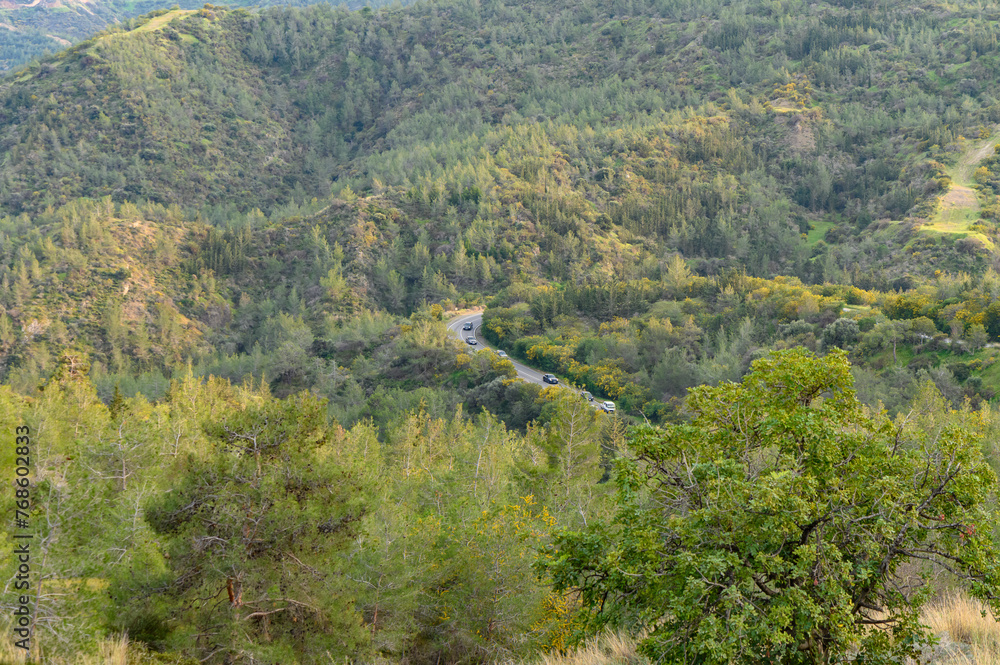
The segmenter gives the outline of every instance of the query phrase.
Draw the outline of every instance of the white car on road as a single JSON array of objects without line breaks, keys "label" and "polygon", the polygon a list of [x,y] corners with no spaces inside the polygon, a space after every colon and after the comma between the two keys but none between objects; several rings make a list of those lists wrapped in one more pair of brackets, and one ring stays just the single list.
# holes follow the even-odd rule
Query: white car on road
[{"label": "white car on road", "polygon": [[602,410],[608,413],[615,413],[616,407],[614,401],[604,401],[601,405]]}]

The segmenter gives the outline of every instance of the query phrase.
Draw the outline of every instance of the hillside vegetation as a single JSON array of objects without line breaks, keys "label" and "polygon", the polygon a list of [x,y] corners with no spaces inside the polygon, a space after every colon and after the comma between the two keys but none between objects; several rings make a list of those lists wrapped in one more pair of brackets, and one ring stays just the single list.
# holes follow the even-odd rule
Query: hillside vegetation
[{"label": "hillside vegetation", "polygon": [[[992,98],[952,75],[921,79],[922,93],[902,73],[904,63],[936,63],[937,54],[895,37],[917,27],[979,72],[993,60],[967,48],[981,21],[971,7],[953,16],[959,28],[940,29],[943,9],[898,7],[874,24],[872,9],[828,6],[802,22],[739,18],[723,7],[630,9],[594,6],[590,13],[553,3],[528,6],[430,4],[371,13],[316,7],[263,13],[208,9],[150,15],[136,29],[111,31],[7,79],[0,94],[6,113],[1,198],[8,212],[0,288],[7,309],[4,366],[15,385],[30,386],[50,372],[68,340],[95,362],[105,397],[115,381],[136,388],[135,373],[158,385],[187,361],[233,379],[265,370],[280,392],[316,384],[321,360],[349,364],[337,327],[365,310],[405,316],[430,303],[475,304],[509,286],[494,307],[526,303],[532,317],[493,338],[507,345],[540,332],[563,336],[563,359],[542,362],[592,389],[663,417],[689,384],[740,376],[757,350],[788,340],[815,346],[841,313],[869,332],[891,290],[913,288],[918,304],[891,318],[921,319],[914,372],[946,365],[957,378],[938,381],[955,396],[968,376],[986,382],[965,391],[988,399],[999,386],[988,371],[988,342],[1000,334],[988,312],[994,287],[962,273],[984,276],[995,232]],[[580,340],[618,317],[635,337],[646,323],[668,320],[673,329],[638,356],[618,347],[583,346]],[[979,198],[956,228],[939,221],[953,191],[944,171],[970,171],[975,161]],[[863,57],[854,72],[832,67],[848,40]],[[883,369],[874,341],[854,359]],[[980,349],[986,366],[946,357]],[[987,337],[968,348],[961,345],[978,324]],[[751,64],[738,54],[756,49],[767,55]],[[858,72],[879,81],[859,93]],[[270,358],[281,349],[296,360]]]},{"label": "hillside vegetation", "polygon": [[[261,9],[179,6],[134,18],[8,74],[0,88],[0,432],[28,423],[34,444],[31,520],[38,539],[34,661],[60,664],[127,653],[141,662],[310,663],[344,659],[414,664],[537,661],[611,628],[652,661],[696,652],[701,662],[827,662],[859,652],[890,662],[930,647],[921,604],[963,588],[993,609],[1000,334],[1000,99],[987,83],[1000,75],[1000,5],[985,3],[618,0],[447,0],[354,11],[322,5]],[[516,360],[561,377],[563,387],[519,382],[512,362],[461,343],[444,325],[454,315],[482,310],[481,335]],[[601,414],[565,383],[618,403],[615,415]],[[0,482],[0,496],[12,515],[20,489]]]},{"label": "hillside vegetation", "polygon": [[[177,8],[186,11],[201,9],[204,4],[190,0],[163,2],[156,0],[31,0],[27,2],[8,0],[0,5],[0,48],[0,71],[15,69],[44,57],[74,43],[90,38],[96,33],[113,25],[123,23],[127,28],[135,18],[148,13]],[[264,0],[251,2],[241,1],[226,3],[230,7],[304,6],[311,3],[306,0],[274,2]],[[352,2],[342,4],[353,9],[364,6],[377,7],[388,3],[376,0],[364,3]]]}]

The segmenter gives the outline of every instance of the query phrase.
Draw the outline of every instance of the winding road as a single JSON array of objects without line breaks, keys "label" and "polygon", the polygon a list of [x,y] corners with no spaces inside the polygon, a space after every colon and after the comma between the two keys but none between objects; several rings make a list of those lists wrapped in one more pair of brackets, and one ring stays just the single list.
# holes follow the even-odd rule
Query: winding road
[{"label": "winding road", "polygon": [[[482,313],[479,312],[460,316],[449,321],[448,328],[464,343],[467,336],[473,335],[481,348],[495,350],[495,348],[489,345],[481,335]],[[519,377],[528,382],[544,386],[549,385],[542,381],[542,374],[508,357],[514,366]],[[473,331],[462,330],[463,325],[470,321],[473,325]]]},{"label": "winding road", "polygon": [[[474,336],[478,342],[477,349],[481,348],[496,351],[494,347],[488,344],[481,334],[482,316],[482,312],[461,315],[448,321],[448,329],[453,333],[464,343],[468,336]],[[515,369],[519,378],[525,381],[542,386],[549,386],[542,379],[543,373],[539,372],[508,357]],[[463,325],[472,322],[473,330],[463,330]],[[595,399],[592,403],[595,408],[600,408],[601,402]],[[566,389],[573,390],[567,386],[562,386]],[[583,391],[574,391],[582,395]]]}]

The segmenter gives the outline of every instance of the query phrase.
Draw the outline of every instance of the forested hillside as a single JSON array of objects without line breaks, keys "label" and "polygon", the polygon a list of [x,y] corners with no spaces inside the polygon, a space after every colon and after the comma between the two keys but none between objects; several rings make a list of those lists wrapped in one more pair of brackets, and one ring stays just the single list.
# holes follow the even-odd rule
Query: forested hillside
[{"label": "forested hillside", "polygon": [[[71,44],[88,38],[112,25],[120,24],[128,30],[136,17],[169,8],[188,12],[202,8],[205,4],[190,0],[175,2],[161,2],[157,0],[34,0],[22,3],[9,0],[0,5],[0,67],[0,71],[6,71],[47,56]],[[303,0],[284,0],[280,2],[262,0],[251,2],[229,2],[226,7],[304,6],[313,3]],[[369,0],[365,2],[340,3],[349,8],[378,7],[387,4],[384,0]]]},{"label": "forested hillside", "polygon": [[[989,83],[1000,75],[1000,4],[958,3],[445,0],[354,11],[322,5],[262,9],[174,8],[135,18],[7,75],[0,89],[0,420],[32,431],[31,523],[38,539],[32,653],[37,662],[97,662],[116,638],[137,662],[282,663],[332,662],[471,663],[529,661],[610,626],[639,638],[646,657],[705,662],[822,662],[863,649],[878,663],[913,655],[929,641],[919,626],[921,602],[964,585],[988,602],[994,592],[996,395],[1000,394],[1000,100]],[[510,359],[460,342],[445,324],[461,312],[481,311],[480,336],[519,362],[561,378],[563,387],[521,382]],[[940,563],[952,570],[917,593],[902,583]],[[614,414],[598,412],[576,389],[618,404]],[[21,489],[2,483],[12,516]],[[913,526],[896,521],[917,505]],[[872,533],[854,527],[879,518]]]},{"label": "forested hillside", "polygon": [[[856,234],[874,220],[928,217],[960,138],[988,135],[998,111],[990,92],[975,83],[994,75],[989,17],[956,15],[960,28],[946,27],[934,5],[879,10],[821,5],[811,15],[793,3],[780,11],[732,13],[729,7],[584,7],[544,3],[531,5],[422,5],[411,10],[351,13],[322,6],[257,14],[205,10],[164,23],[162,15],[131,32],[115,31],[75,47],[10,79],[5,87],[3,144],[8,164],[0,199],[11,211],[32,213],[83,196],[149,200],[198,207],[207,204],[268,210],[290,200],[325,196],[348,185],[359,193],[386,186],[426,200],[461,201],[478,193],[475,214],[494,218],[505,202],[492,191],[505,185],[503,169],[532,185],[547,177],[563,191],[589,201],[587,210],[634,233],[655,237],[690,256],[737,257],[761,275],[812,250],[797,240],[814,223],[837,224],[833,239]],[[740,245],[766,234],[779,258]]]}]

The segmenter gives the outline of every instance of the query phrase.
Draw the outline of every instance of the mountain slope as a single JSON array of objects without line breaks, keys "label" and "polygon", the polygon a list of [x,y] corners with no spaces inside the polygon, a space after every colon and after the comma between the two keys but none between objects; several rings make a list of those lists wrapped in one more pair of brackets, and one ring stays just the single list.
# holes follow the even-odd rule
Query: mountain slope
[{"label": "mountain slope", "polygon": [[[187,18],[189,42],[173,31],[138,29],[129,33],[113,32],[60,54],[34,71],[15,77],[5,100],[5,117],[17,121],[7,125],[4,178],[11,208],[29,209],[41,203],[64,203],[78,196],[152,199],[163,202],[243,196],[242,189],[279,189],[281,170],[268,169],[218,168],[220,162],[259,165],[269,157],[283,161],[274,151],[287,142],[287,129],[274,119],[284,110],[271,104],[269,91],[260,84],[260,74],[222,39],[213,12],[204,9],[199,16]],[[207,42],[198,41],[191,33],[201,34]]]},{"label": "mountain slope", "polygon": [[[705,1],[689,6],[549,1],[535,4],[446,2],[357,13],[325,6],[252,12],[212,8],[160,12],[77,45],[0,82],[0,209],[9,241],[0,270],[10,289],[3,302],[16,329],[69,312],[78,293],[56,306],[48,290],[63,291],[63,277],[93,270],[121,274],[148,260],[143,253],[99,254],[73,255],[88,223],[116,229],[127,219],[149,229],[152,248],[175,247],[174,278],[111,285],[92,296],[101,307],[81,312],[78,343],[107,369],[168,372],[184,360],[222,364],[220,357],[276,351],[292,338],[300,351],[285,388],[309,382],[302,357],[336,353],[337,326],[368,309],[408,316],[432,302],[475,302],[506,288],[505,299],[536,302],[543,323],[574,313],[601,321],[644,312],[659,299],[682,292],[667,285],[679,254],[696,273],[724,288],[742,271],[759,279],[792,274],[808,284],[829,282],[876,291],[911,288],[917,276],[951,270],[980,271],[989,259],[988,245],[966,235],[996,240],[995,206],[983,187],[982,219],[958,233],[918,232],[945,186],[944,171],[966,143],[961,134],[987,136],[1000,107],[975,81],[996,71],[995,25],[978,5],[793,6]],[[24,333],[11,342],[8,368],[24,368],[24,385],[45,374],[59,344],[28,354],[37,337]],[[171,344],[107,337],[102,313],[110,301]],[[44,286],[17,301],[15,285],[25,294],[37,275]]]},{"label": "mountain slope", "polygon": [[[902,217],[935,186],[933,167],[918,157],[929,147],[943,152],[965,127],[975,128],[998,111],[991,97],[972,83],[995,73],[996,57],[974,52],[979,40],[989,44],[995,29],[971,8],[948,12],[935,6],[893,5],[875,30],[871,10],[849,10],[824,2],[793,23],[782,13],[752,20],[721,5],[705,2],[700,14],[663,7],[632,8],[620,19],[612,7],[548,4],[425,4],[406,12],[349,13],[322,7],[267,12],[260,16],[207,9],[154,30],[116,31],[73,48],[7,82],[3,94],[3,147],[8,176],[0,191],[0,204],[11,210],[33,210],[80,195],[148,198],[197,205],[239,194],[245,205],[265,205],[293,193],[323,197],[333,181],[409,185],[420,174],[437,175],[450,159],[472,159],[484,145],[478,138],[488,126],[549,120],[578,127],[655,122],[660,111],[696,108],[699,115],[733,118],[743,113],[756,120],[747,133],[756,146],[781,156],[768,175],[783,182],[788,199],[812,212],[842,212],[853,218]],[[932,43],[934,50],[894,45],[916,29]],[[688,146],[687,160],[712,159],[720,146]],[[230,171],[220,162],[256,163],[268,173]],[[224,181],[222,191],[204,182],[209,172]],[[956,52],[955,63],[938,60],[938,52]],[[961,27],[947,30],[936,27],[949,17]],[[161,165],[173,160],[183,176]],[[44,172],[30,167],[40,160],[49,166]],[[67,171],[85,172],[76,183]],[[919,72],[938,70],[930,80]]]},{"label": "mountain slope", "polygon": [[[5,28],[0,34],[0,71],[12,69],[90,37],[104,29],[123,22],[130,26],[130,19],[155,11],[164,11],[167,7],[191,10],[201,9],[204,3],[194,0],[181,0],[177,2],[165,2],[158,0],[31,0],[27,2],[4,0],[0,5],[0,27]],[[300,6],[310,4],[309,0],[296,0],[277,2],[272,0],[254,1],[240,0],[226,4],[230,7]],[[362,3],[356,1],[344,4],[354,10],[362,6],[381,6],[385,0]]]},{"label": "mountain slope", "polygon": [[[417,664],[512,661],[542,650],[564,650],[582,630],[579,594],[557,595],[531,565],[552,541],[552,528],[614,530],[609,471],[629,448],[628,424],[679,422],[682,439],[711,441],[692,427],[688,388],[709,385],[723,398],[756,359],[790,347],[836,356],[836,384],[876,409],[903,416],[919,435],[948,440],[988,478],[974,440],[1000,469],[994,409],[985,404],[1000,394],[999,153],[989,154],[1000,106],[988,82],[999,74],[997,5],[979,2],[739,0],[449,0],[358,12],[319,6],[252,11],[209,8],[158,10],[0,79],[0,413],[9,432],[30,423],[32,482],[0,489],[0,501],[28,501],[39,544],[35,645],[47,661],[77,663],[98,651],[93,635],[128,634],[136,662],[285,663],[337,658]],[[544,388],[518,380],[511,362],[472,350],[446,330],[451,311],[476,310],[490,345],[565,382]],[[951,173],[960,173],[971,198],[961,226],[933,225]],[[599,414],[565,383],[617,402],[616,415]],[[950,526],[956,548],[976,538],[964,520]],[[814,360],[795,352],[791,373],[816,374]],[[823,405],[806,395],[803,419]],[[745,598],[767,597],[751,584]]]}]

